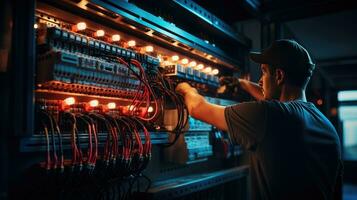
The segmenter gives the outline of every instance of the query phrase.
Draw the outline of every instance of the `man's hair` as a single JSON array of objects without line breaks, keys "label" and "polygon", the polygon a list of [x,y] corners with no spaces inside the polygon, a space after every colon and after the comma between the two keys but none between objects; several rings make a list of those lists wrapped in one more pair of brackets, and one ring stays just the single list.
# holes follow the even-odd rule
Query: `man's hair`
[{"label": "man's hair", "polygon": [[[302,63],[304,64],[300,64],[300,66],[292,67],[282,67],[268,64],[268,68],[269,68],[271,74],[275,74],[275,69],[280,69],[284,71],[285,75],[285,79],[286,83],[295,86],[305,89],[313,73],[315,66],[315,64],[309,63]],[[293,70],[295,69],[300,69],[298,70]]]},{"label": "man's hair", "polygon": [[250,58],[255,62],[263,64],[267,64],[271,67],[271,72],[275,73],[275,69],[280,68],[285,72],[286,78],[286,82],[289,84],[300,87],[305,88],[309,80],[313,73],[315,66],[307,50],[302,46],[293,40],[285,39],[281,39],[273,42],[269,47],[265,49],[261,52],[250,52]]}]

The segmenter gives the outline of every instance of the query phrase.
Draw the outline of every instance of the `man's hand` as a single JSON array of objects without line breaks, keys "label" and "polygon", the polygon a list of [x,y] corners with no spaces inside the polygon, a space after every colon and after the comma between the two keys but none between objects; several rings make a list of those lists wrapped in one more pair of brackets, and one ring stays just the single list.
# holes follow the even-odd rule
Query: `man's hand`
[{"label": "man's hand", "polygon": [[220,80],[220,85],[227,85],[228,87],[232,87],[239,86],[239,79],[238,77],[226,76],[221,76],[219,82]]},{"label": "man's hand", "polygon": [[183,83],[178,84],[176,88],[176,92],[182,95],[183,95],[189,114],[193,117],[200,120],[213,125],[222,130],[228,130],[227,126],[224,113],[225,107],[212,104],[208,103],[204,98],[204,97],[199,94],[196,89],[192,87],[187,83],[183,82]]},{"label": "man's hand", "polygon": [[176,92],[180,94],[184,97],[185,103],[189,113],[191,116],[193,113],[193,109],[194,109],[205,99],[200,95],[199,95],[196,89],[192,87],[187,83],[185,82],[181,82],[183,83],[179,83],[176,87]]},{"label": "man's hand", "polygon": [[240,88],[240,80],[238,77],[226,76],[221,76],[219,82],[220,82],[220,86],[217,91],[217,93],[221,94],[222,93],[228,94],[234,96],[238,93],[237,92]]},{"label": "man's hand", "polygon": [[237,77],[228,76],[224,76],[220,78],[220,84],[221,86],[218,91],[220,93],[234,93],[234,91],[242,89],[243,90],[247,92],[257,100],[264,100],[264,96],[262,92],[262,88],[256,83],[243,79],[241,79]]},{"label": "man's hand", "polygon": [[188,83],[184,82],[180,83],[176,86],[176,89],[175,89],[177,93],[182,94],[180,95],[185,96],[188,92],[193,91],[197,92],[197,90],[189,85]]}]

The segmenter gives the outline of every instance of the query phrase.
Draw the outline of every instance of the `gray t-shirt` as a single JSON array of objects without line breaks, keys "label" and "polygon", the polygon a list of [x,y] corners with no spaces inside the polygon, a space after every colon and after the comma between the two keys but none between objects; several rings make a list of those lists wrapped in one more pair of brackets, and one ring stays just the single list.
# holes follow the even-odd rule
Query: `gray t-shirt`
[{"label": "gray t-shirt", "polygon": [[300,101],[281,102],[277,101],[259,101],[243,103],[225,108],[225,115],[229,133],[235,142],[241,145],[250,151],[251,176],[252,180],[252,199],[267,199],[271,200],[286,199],[300,199],[304,200],[311,199],[317,200],[322,199],[333,199],[335,184],[341,173],[342,169],[340,141],[335,129],[328,119],[311,103]]}]

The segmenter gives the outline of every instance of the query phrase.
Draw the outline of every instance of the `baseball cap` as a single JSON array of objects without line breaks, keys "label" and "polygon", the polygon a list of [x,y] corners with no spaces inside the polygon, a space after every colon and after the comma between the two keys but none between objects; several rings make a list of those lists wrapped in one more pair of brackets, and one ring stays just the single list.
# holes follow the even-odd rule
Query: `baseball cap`
[{"label": "baseball cap", "polygon": [[312,75],[315,65],[306,49],[294,40],[286,39],[280,39],[282,40],[277,40],[272,43],[269,47],[265,49],[261,52],[250,52],[250,59],[257,63],[264,64],[268,64],[273,66],[277,68],[280,68],[284,70],[288,73],[296,73],[303,74],[308,77]]}]

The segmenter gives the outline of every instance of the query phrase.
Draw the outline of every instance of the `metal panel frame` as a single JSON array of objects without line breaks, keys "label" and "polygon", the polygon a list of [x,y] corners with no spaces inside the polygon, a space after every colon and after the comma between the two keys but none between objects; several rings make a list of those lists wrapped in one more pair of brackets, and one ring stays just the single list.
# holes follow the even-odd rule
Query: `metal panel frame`
[{"label": "metal panel frame", "polygon": [[233,65],[241,65],[241,62],[235,59],[230,57],[222,50],[214,45],[210,44],[199,38],[177,27],[173,23],[168,22],[161,18],[153,15],[138,7],[134,5],[124,1],[106,0],[92,0],[91,2],[99,6],[135,22],[141,25],[149,28],[155,31],[170,37],[171,38],[191,47],[201,51],[205,52]]}]

